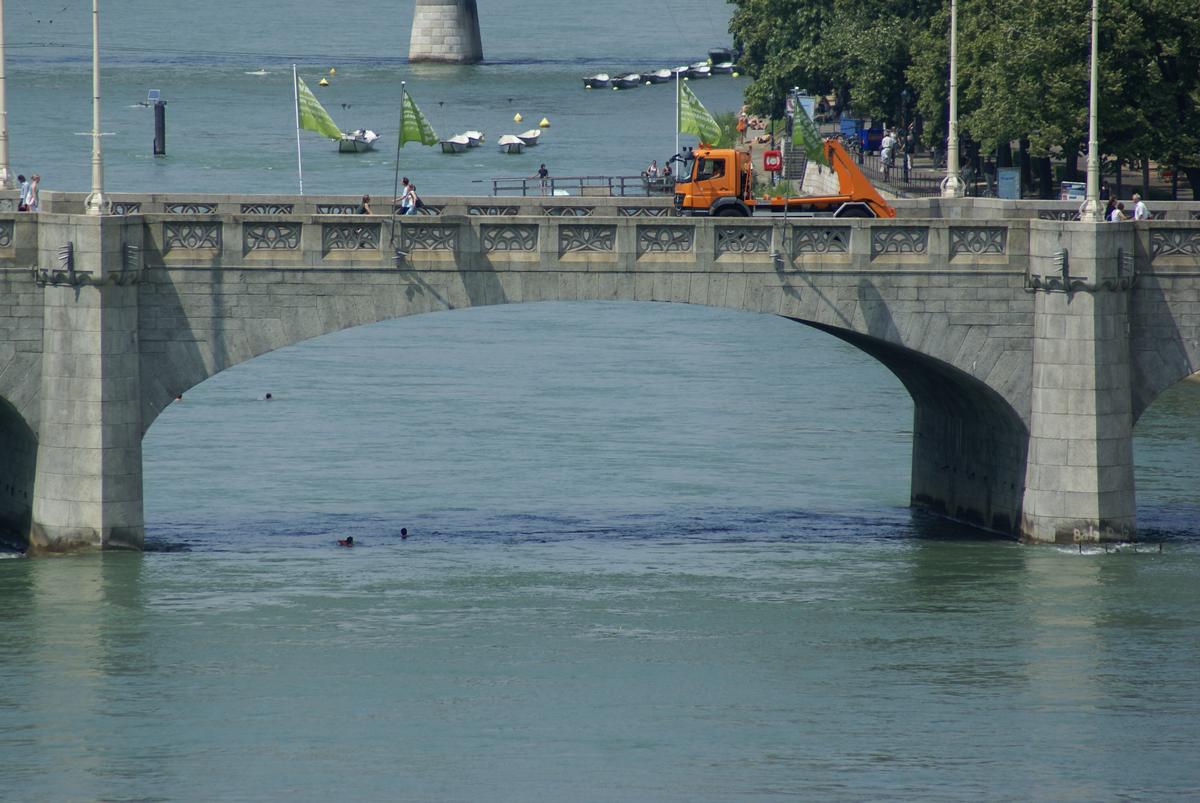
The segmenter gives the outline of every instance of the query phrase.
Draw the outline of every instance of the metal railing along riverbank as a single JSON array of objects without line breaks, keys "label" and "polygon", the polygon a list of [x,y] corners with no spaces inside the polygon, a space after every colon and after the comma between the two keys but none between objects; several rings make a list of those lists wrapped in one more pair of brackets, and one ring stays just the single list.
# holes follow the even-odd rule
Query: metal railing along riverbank
[{"label": "metal railing along riverbank", "polygon": [[525,196],[552,196],[557,195],[639,197],[674,194],[674,178],[640,176],[576,176],[539,178],[497,177],[490,179],[493,195],[511,194]]}]

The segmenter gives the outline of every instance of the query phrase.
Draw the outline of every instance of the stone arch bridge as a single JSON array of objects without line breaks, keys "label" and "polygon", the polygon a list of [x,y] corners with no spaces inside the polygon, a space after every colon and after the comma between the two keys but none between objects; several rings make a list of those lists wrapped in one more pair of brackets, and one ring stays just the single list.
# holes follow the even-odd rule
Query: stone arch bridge
[{"label": "stone arch bridge", "polygon": [[35,553],[143,545],[141,440],[157,416],[178,394],[228,367],[283,346],[346,327],[460,307],[555,300],[611,300],[702,304],[783,316],[838,336],[882,361],[908,389],[915,403],[911,503],[988,530],[1039,543],[1126,539],[1136,533],[1131,432],[1139,416],[1161,391],[1200,368],[1200,213],[1179,205],[1162,220],[1117,225],[1070,222],[1069,210],[990,201],[921,202],[892,220],[678,218],[653,199],[432,199],[425,215],[402,219],[354,215],[346,199],[117,196],[110,217],[84,216],[81,196],[49,193],[39,214],[0,211],[0,531]]}]

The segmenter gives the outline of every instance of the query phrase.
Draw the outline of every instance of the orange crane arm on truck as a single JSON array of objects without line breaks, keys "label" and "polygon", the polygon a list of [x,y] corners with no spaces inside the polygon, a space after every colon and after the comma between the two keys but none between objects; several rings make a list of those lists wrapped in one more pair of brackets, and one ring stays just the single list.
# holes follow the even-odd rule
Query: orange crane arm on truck
[{"label": "orange crane arm on truck", "polygon": [[690,174],[680,176],[675,188],[675,208],[686,215],[743,216],[767,212],[814,216],[855,217],[895,217],[895,210],[883,199],[837,139],[825,139],[824,152],[838,178],[839,191],[838,195],[756,198],[753,193],[754,179],[752,160],[749,151],[700,147],[695,150]]}]

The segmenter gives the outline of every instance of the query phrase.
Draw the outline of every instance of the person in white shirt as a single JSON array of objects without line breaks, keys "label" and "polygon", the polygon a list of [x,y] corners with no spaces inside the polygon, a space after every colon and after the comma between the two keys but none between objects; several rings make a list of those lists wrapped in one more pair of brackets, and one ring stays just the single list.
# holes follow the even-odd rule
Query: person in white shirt
[{"label": "person in white shirt", "polygon": [[1142,220],[1149,220],[1151,216],[1147,206],[1142,200],[1140,194],[1133,194],[1134,207],[1133,218],[1135,221]]}]

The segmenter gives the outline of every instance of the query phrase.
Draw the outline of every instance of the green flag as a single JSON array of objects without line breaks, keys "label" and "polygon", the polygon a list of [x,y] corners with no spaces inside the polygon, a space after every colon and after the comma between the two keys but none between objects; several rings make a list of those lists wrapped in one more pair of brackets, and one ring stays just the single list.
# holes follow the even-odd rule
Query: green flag
[{"label": "green flag", "polygon": [[300,128],[317,132],[331,139],[342,139],[343,133],[318,101],[302,79],[297,78],[298,120]]},{"label": "green flag", "polygon": [[808,115],[803,105],[798,102],[795,107],[793,122],[792,144],[803,148],[809,160],[829,167],[830,163],[825,154],[823,139],[819,133],[813,121]]},{"label": "green flag", "polygon": [[678,114],[678,125],[679,131],[697,136],[703,144],[714,145],[718,142],[721,134],[720,127],[689,87],[682,80],[677,80],[679,89]]},{"label": "green flag", "polygon": [[410,95],[405,90],[403,94],[399,140],[400,146],[409,141],[421,143],[428,146],[437,144],[439,140],[432,127],[420,111]]}]

